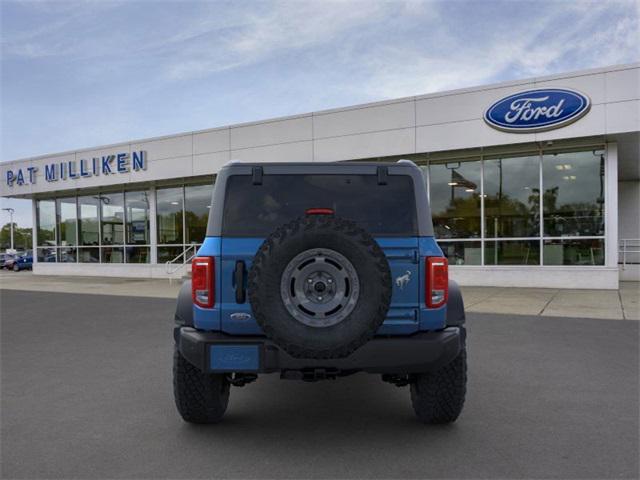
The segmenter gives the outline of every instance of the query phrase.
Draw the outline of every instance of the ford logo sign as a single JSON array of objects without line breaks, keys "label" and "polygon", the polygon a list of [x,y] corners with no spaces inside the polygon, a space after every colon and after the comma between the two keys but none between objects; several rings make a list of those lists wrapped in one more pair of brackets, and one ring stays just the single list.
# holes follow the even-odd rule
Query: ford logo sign
[{"label": "ford logo sign", "polygon": [[583,116],[589,111],[591,103],[589,97],[575,90],[563,89],[535,89],[521,92],[504,98],[496,102],[487,109],[484,115],[484,120],[492,127],[503,131],[529,133],[559,128],[577,120]]}]

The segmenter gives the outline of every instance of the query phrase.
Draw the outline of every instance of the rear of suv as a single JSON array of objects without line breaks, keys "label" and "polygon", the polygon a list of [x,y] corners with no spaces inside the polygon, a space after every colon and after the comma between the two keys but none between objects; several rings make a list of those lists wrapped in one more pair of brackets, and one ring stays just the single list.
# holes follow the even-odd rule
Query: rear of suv
[{"label": "rear of suv", "polygon": [[205,241],[192,262],[192,279],[181,288],[175,317],[174,392],[177,409],[185,421],[196,423],[218,423],[226,411],[231,386],[242,386],[257,379],[260,374],[279,373],[281,378],[311,381],[335,378],[361,372],[380,374],[383,380],[399,386],[410,386],[412,404],[419,419],[426,423],[453,423],[462,410],[466,389],[466,340],[464,307],[458,286],[448,279],[448,264],[434,238],[426,188],[421,170],[410,161],[386,164],[353,162],[331,163],[228,164],[217,174]]}]

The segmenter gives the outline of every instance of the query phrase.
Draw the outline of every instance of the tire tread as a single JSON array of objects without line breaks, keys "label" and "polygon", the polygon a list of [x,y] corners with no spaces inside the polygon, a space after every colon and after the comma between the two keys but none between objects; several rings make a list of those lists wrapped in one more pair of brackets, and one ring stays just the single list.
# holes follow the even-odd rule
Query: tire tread
[{"label": "tire tread", "polygon": [[452,362],[436,371],[415,375],[411,384],[411,398],[413,407],[417,416],[422,422],[430,424],[439,424],[455,422],[461,412],[465,401],[467,376],[466,347],[463,347],[459,354]]},{"label": "tire tread", "polygon": [[224,375],[214,374],[206,374],[190,363],[181,355],[176,347],[174,351],[173,378],[174,397],[177,409],[184,420],[190,423],[205,424],[216,423],[221,420],[227,408],[229,395],[229,384]]}]

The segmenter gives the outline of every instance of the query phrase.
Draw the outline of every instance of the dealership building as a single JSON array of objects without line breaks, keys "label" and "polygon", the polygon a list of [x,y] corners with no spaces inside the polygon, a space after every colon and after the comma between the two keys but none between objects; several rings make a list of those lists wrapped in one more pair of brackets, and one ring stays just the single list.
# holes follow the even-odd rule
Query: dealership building
[{"label": "dealership building", "polygon": [[160,137],[0,163],[0,196],[32,199],[34,267],[35,274],[64,275],[151,277],[182,276],[189,268],[188,261],[204,237],[215,175],[228,161],[256,162],[394,161],[407,158],[421,167],[427,182],[436,236],[450,263],[451,276],[464,285],[588,288],[617,288],[620,280],[639,280],[640,272],[640,64],[629,64],[449,91]]}]

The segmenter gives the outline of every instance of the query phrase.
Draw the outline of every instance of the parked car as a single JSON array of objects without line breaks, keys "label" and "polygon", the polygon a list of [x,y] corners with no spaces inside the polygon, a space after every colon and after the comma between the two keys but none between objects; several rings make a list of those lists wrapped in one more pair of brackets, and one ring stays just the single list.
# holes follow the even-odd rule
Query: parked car
[{"label": "parked car", "polygon": [[17,272],[21,270],[32,269],[33,263],[33,258],[32,253],[28,252],[16,258],[12,266],[13,271]]},{"label": "parked car", "polygon": [[1,268],[6,269],[12,269],[13,267],[14,262],[17,257],[17,255],[13,254],[4,254],[4,258],[2,261]]},{"label": "parked car", "polygon": [[346,376],[358,372],[380,374],[383,381],[409,387],[415,415],[424,423],[449,423],[457,419],[463,407],[467,381],[465,313],[460,288],[448,278],[448,264],[435,240],[425,182],[420,169],[407,159],[396,163],[228,164],[217,175],[205,240],[192,262],[192,279],[183,285],[177,302],[173,375],[175,403],[184,421],[195,423],[218,423],[226,411],[231,386],[242,386],[267,373],[278,373],[282,379],[313,381]]}]

